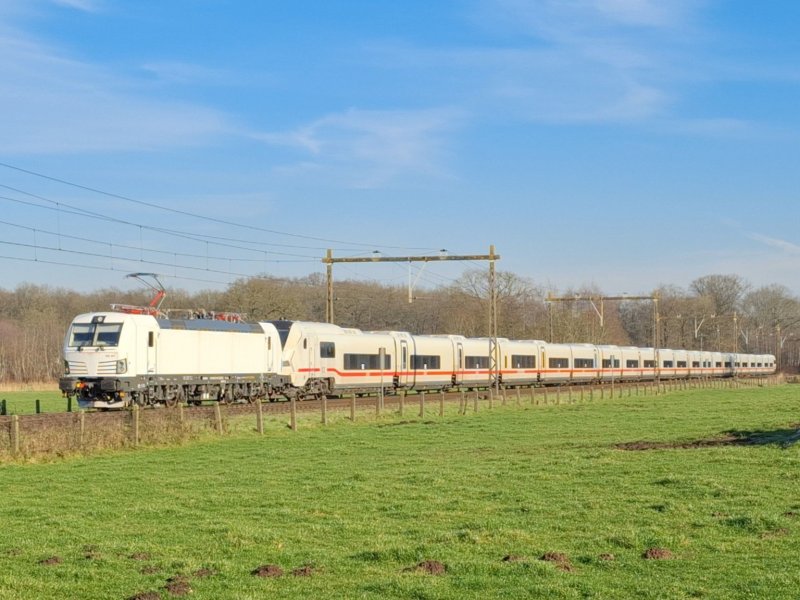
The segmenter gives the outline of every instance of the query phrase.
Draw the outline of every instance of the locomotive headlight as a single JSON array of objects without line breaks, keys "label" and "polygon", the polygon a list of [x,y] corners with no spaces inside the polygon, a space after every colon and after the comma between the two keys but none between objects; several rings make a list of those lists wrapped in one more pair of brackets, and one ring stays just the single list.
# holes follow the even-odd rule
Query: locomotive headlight
[{"label": "locomotive headlight", "polygon": [[127,362],[126,358],[121,360],[116,361],[116,373],[119,374],[123,374],[127,372]]},{"label": "locomotive headlight", "polygon": [[70,373],[69,362],[66,360],[64,360],[64,373],[65,375],[69,375]]}]

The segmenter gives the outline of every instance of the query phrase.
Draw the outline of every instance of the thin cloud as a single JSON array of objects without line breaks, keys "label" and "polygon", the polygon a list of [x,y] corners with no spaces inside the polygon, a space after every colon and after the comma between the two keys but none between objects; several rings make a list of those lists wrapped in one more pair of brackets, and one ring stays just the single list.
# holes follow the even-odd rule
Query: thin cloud
[{"label": "thin cloud", "polygon": [[746,237],[772,248],[778,249],[785,253],[793,255],[800,255],[800,245],[784,240],[777,238],[770,237],[756,233],[751,233]]},{"label": "thin cloud", "polygon": [[375,187],[400,175],[412,173],[443,176],[445,172],[443,165],[446,148],[445,133],[455,129],[463,116],[462,112],[445,109],[413,110],[364,110],[352,109],[345,112],[328,115],[290,131],[253,136],[269,144],[288,146],[298,149],[305,155],[296,165],[282,167],[284,174],[298,168],[300,172],[318,171],[344,172],[351,187],[368,188]]},{"label": "thin cloud", "polygon": [[101,3],[95,0],[51,0],[53,4],[61,6],[86,12],[97,12],[100,8]]},{"label": "thin cloud", "polygon": [[[7,26],[0,33],[0,128],[4,133],[3,153],[50,153],[150,149],[199,143],[211,136],[230,133],[234,128],[225,114],[200,105],[155,100],[148,97],[145,82],[112,73],[104,68],[69,57],[63,50],[40,41]],[[87,6],[91,3],[78,3]]]}]

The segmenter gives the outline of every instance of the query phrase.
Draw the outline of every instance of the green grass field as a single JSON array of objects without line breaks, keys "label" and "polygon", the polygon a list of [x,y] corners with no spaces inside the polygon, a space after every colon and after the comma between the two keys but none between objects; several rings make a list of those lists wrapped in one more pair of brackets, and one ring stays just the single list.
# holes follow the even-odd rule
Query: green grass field
[{"label": "green grass field", "polygon": [[[36,399],[40,400],[41,413],[64,412],[67,410],[67,401],[58,390],[50,390],[46,391],[26,391],[0,392],[0,400],[6,400],[8,415],[15,414],[21,415],[26,414],[34,414],[36,406]],[[77,402],[74,402],[74,410],[77,410]]]},{"label": "green grass field", "polygon": [[[1,465],[0,599],[87,598],[175,597],[165,589],[168,578],[183,575],[195,598],[797,598],[800,591],[800,444],[792,445],[800,414],[800,386],[728,390],[702,390],[547,407],[498,407],[459,417],[452,406],[446,416],[406,417],[350,424],[340,419],[324,429],[307,416],[296,434],[273,422],[263,438],[247,430],[221,438],[207,437],[180,447],[131,450],[41,464]],[[633,451],[617,449],[616,444],[643,441],[660,442],[660,449]],[[441,561],[447,571],[437,576],[414,569],[424,560]],[[279,566],[285,574],[272,578],[254,577],[250,571],[267,564]],[[670,550],[671,560],[646,560],[642,554],[654,547]],[[539,560],[548,551],[566,555],[562,563]],[[747,440],[743,445],[714,445],[714,439]],[[305,577],[291,571],[306,566]]]}]

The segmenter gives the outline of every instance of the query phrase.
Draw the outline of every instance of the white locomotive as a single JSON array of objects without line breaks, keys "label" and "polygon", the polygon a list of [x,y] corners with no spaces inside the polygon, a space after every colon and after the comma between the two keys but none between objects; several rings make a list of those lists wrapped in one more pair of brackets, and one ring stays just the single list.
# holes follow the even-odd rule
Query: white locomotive
[{"label": "white locomotive", "polygon": [[326,324],[286,320],[254,323],[206,318],[167,319],[158,314],[131,314],[127,312],[99,312],[80,315],[73,320],[64,343],[65,376],[59,382],[63,394],[76,397],[82,408],[120,408],[131,405],[198,403],[204,400],[238,402],[295,397],[303,398],[379,391],[468,389],[489,387],[497,380],[505,387],[591,382],[764,375],[775,373],[775,356],[582,344],[552,344],[537,340],[519,341],[498,338],[496,369],[492,370],[489,338],[476,339],[455,335],[415,335],[405,332],[368,332]]}]

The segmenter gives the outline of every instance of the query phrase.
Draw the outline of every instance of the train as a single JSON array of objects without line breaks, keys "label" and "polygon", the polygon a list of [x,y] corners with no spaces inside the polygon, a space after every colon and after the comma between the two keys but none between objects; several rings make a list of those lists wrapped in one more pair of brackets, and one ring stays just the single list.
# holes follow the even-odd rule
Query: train
[{"label": "train", "polygon": [[507,388],[537,386],[689,378],[764,376],[776,372],[774,355],[584,344],[549,343],[539,340],[497,339],[493,363],[491,338],[470,338],[460,335],[416,335],[400,331],[365,331],[325,323],[285,320],[249,322],[222,314],[204,313],[174,319],[153,311],[114,310],[77,315],[68,329],[63,345],[64,373],[58,384],[64,396],[76,398],[81,409],[111,409],[152,405],[199,404],[205,401],[230,402],[254,402],[359,394],[480,389],[499,384]]}]

